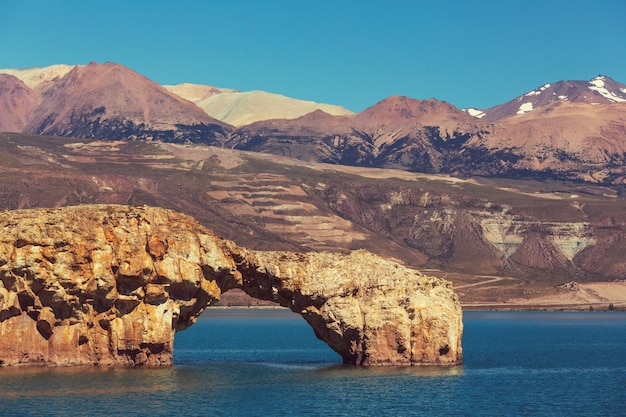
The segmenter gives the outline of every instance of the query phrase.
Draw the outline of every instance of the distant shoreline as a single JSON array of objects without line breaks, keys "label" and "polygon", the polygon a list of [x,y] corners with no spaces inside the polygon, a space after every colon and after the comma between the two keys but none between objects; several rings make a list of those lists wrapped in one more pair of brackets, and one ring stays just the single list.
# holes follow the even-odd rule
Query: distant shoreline
[{"label": "distant shoreline", "polygon": [[208,306],[207,309],[264,309],[262,310],[270,309],[279,309],[290,310],[286,307],[284,307],[277,305],[276,306],[270,305],[236,305],[222,306],[216,305],[218,306]]},{"label": "distant shoreline", "polygon": [[463,311],[552,311],[556,312],[561,311],[570,311],[574,312],[578,311],[582,312],[586,311],[595,312],[622,312],[626,311],[626,305],[615,305],[611,309],[609,304],[605,303],[581,304],[520,304],[495,303],[471,303],[467,304],[462,304]]},{"label": "distant shoreline", "polygon": [[[626,305],[616,305],[612,310],[606,303],[602,304],[577,304],[563,305],[559,304],[545,305],[537,304],[533,305],[498,303],[470,303],[466,304],[462,304],[463,311],[537,311],[558,312],[562,311],[581,312],[626,312]],[[228,306],[210,306],[204,311],[211,310],[282,310],[291,311],[289,308],[280,306],[262,305],[230,305]]]}]

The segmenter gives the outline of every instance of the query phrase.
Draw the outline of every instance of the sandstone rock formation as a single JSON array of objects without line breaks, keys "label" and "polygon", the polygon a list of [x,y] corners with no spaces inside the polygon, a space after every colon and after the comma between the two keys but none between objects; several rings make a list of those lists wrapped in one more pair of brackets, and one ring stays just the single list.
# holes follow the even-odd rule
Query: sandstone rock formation
[{"label": "sandstone rock formation", "polygon": [[255,297],[273,300],[302,315],[321,339],[342,356],[344,363],[366,365],[457,364],[461,362],[462,313],[458,299],[447,282],[429,277],[363,251],[342,254],[250,251],[219,238],[188,216],[158,208],[105,205],[87,205],[66,208],[8,211],[0,215],[0,365],[40,364],[45,365],[171,365],[174,333],[190,326],[206,306],[219,299],[221,292],[238,287]]},{"label": "sandstone rock formation", "polygon": [[317,336],[342,356],[344,363],[364,365],[460,364],[462,356],[461,344],[462,328],[460,303],[448,283],[437,278],[423,276],[415,271],[382,259],[365,251],[357,251],[345,254],[317,253],[259,252],[250,253],[243,251],[244,257],[238,262],[243,278],[243,289],[254,297],[274,300],[302,315],[313,328]]}]

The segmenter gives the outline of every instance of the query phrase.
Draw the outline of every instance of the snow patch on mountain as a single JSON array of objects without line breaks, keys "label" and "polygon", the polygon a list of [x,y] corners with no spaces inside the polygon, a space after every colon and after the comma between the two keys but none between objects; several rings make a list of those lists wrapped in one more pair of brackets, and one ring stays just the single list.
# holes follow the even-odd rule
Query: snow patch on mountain
[{"label": "snow patch on mountain", "polygon": [[[548,83],[543,86],[538,90],[534,90],[530,92],[525,94],[524,96],[531,96],[540,95],[540,94],[551,86],[552,85]],[[517,100],[521,100],[522,97],[519,97],[521,98]]]},{"label": "snow patch on mountain", "polygon": [[615,102],[626,102],[626,99],[622,98],[618,96],[614,93],[608,90],[605,86],[605,79],[602,75],[591,80],[590,83],[589,89],[598,93],[608,100]]},{"label": "snow patch on mountain", "polygon": [[529,102],[528,102],[521,104],[518,111],[517,112],[519,115],[527,113],[533,110],[533,103]]},{"label": "snow patch on mountain", "polygon": [[473,108],[462,109],[467,113],[472,116],[480,119],[480,118],[484,117],[486,113],[483,111],[479,109]]}]

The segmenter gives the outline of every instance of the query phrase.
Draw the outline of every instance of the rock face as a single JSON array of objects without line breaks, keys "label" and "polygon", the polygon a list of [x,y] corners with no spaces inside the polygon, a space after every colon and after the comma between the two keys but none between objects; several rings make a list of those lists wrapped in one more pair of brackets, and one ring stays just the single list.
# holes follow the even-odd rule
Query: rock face
[{"label": "rock face", "polygon": [[313,328],[317,336],[342,356],[344,363],[361,365],[456,364],[461,362],[462,313],[456,296],[448,283],[436,278],[423,276],[415,271],[382,259],[365,251],[357,251],[346,254],[319,253],[255,252],[242,251],[243,257],[238,263],[243,276],[243,290],[257,298],[272,299],[302,315]]},{"label": "rock face", "polygon": [[51,209],[9,211],[0,214],[0,365],[84,365],[171,365],[174,333],[190,326],[206,306],[219,299],[221,292],[240,287],[252,296],[275,301],[302,315],[321,339],[342,356],[344,363],[364,365],[457,364],[461,362],[462,314],[458,299],[447,282],[429,277],[363,251],[344,254],[318,253],[263,252],[244,249],[217,237],[189,216],[158,208],[102,205],[91,205]]}]

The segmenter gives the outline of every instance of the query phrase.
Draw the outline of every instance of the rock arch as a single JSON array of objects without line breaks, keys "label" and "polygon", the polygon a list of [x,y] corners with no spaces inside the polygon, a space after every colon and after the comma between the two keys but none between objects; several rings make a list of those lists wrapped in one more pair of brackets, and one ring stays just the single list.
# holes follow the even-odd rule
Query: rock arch
[{"label": "rock arch", "polygon": [[339,354],[347,364],[382,365],[460,364],[462,359],[462,313],[458,299],[448,282],[427,276],[364,251],[345,253],[302,253],[253,251],[217,237],[191,217],[160,208],[105,205],[87,205],[66,208],[7,211],[0,214],[0,365],[38,364],[49,365],[168,365],[172,363],[174,333],[192,325],[207,306],[219,299],[221,293],[233,288],[241,288],[253,297],[275,301],[301,315],[313,327],[315,334]]}]

